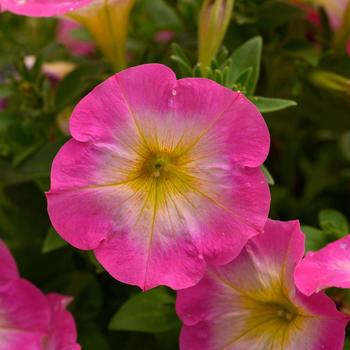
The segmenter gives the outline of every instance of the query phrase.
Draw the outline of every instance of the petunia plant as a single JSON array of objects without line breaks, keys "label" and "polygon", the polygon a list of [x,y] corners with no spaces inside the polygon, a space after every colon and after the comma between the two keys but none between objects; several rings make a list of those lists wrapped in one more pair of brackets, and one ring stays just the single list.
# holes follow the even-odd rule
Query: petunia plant
[{"label": "petunia plant", "polygon": [[349,349],[350,286],[349,261],[350,130],[349,107],[350,57],[345,50],[349,37],[349,1],[253,0],[0,0],[0,350],[138,350],[236,350],[247,349],[334,350]]}]

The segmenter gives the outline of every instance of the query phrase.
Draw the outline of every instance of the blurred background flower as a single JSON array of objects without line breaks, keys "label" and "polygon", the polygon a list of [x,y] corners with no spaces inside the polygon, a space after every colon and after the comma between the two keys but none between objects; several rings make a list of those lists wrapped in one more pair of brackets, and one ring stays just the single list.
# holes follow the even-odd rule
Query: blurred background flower
[{"label": "blurred background flower", "polygon": [[89,38],[87,33],[82,26],[75,22],[63,19],[58,22],[57,28],[57,42],[61,43],[67,47],[74,55],[83,56],[87,56],[91,54],[95,51],[95,46]]}]

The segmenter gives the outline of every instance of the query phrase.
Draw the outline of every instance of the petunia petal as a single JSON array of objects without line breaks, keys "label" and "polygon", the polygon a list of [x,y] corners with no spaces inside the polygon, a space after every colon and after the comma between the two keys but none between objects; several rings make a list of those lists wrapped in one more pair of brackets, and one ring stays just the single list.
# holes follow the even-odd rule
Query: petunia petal
[{"label": "petunia petal", "polygon": [[240,93],[233,92],[210,80],[198,78],[186,78],[178,81],[175,100],[176,107],[176,113],[179,118],[186,118],[197,119],[201,122],[199,132],[200,138],[205,135],[209,138],[214,140],[225,153],[229,154],[232,160],[243,166],[255,167],[261,165],[268,155],[270,139],[268,130],[263,118],[256,108],[245,96]]},{"label": "petunia petal", "polygon": [[198,211],[201,221],[194,217],[196,230],[192,230],[192,234],[194,241],[206,260],[211,265],[223,265],[233,260],[240,252],[248,240],[262,231],[264,225],[269,211],[270,203],[270,198],[269,189],[263,174],[258,168],[245,168],[237,167],[230,170],[222,179],[223,186],[218,186],[218,195],[214,197],[206,198],[203,211]]},{"label": "petunia petal", "polygon": [[0,328],[0,350],[12,350],[16,349],[31,350],[36,350],[41,349],[42,344],[42,340],[45,334],[39,332],[35,332],[22,330],[10,329],[12,330],[4,329]]},{"label": "petunia petal", "polygon": [[[96,257],[109,272],[113,276],[117,279],[125,283],[140,286],[144,291],[159,285],[166,285],[177,290],[197,283],[203,275],[205,268],[204,260],[186,233],[181,236],[175,237],[161,237],[155,234],[153,238],[145,237],[148,241],[145,243],[125,233],[120,232],[110,239],[103,242],[95,251]],[[138,232],[141,237],[145,234]]]},{"label": "petunia petal", "polygon": [[4,242],[0,240],[0,281],[12,280],[13,279],[19,278],[19,273],[17,268],[16,263],[12,255],[7,247],[4,243]]},{"label": "petunia petal", "polygon": [[0,9],[3,11],[7,10],[16,14],[34,17],[50,17],[55,16],[62,15],[66,13],[77,9],[90,4],[93,0],[2,0],[1,2]]},{"label": "petunia petal", "polygon": [[47,301],[43,293],[28,281],[18,278],[20,279],[12,280],[0,286],[0,329],[8,328],[16,330],[20,330],[28,332],[47,332],[50,319],[50,312]]},{"label": "petunia petal", "polygon": [[298,265],[295,272],[295,279],[297,287],[302,293],[309,295],[322,289],[330,287],[349,288],[350,286],[350,235],[329,244],[327,246],[316,252],[309,252],[305,257]]},{"label": "petunia petal", "polygon": [[143,118],[151,113],[163,113],[168,114],[170,107],[168,104],[172,95],[171,93],[176,82],[176,78],[173,72],[165,66],[158,64],[146,64],[140,66],[127,69],[111,77],[95,88],[92,92],[82,99],[74,110],[70,122],[70,131],[72,136],[79,141],[86,141],[112,143],[118,142],[121,135],[125,133],[125,127],[138,131],[136,123],[140,123]]},{"label": "petunia petal", "polygon": [[48,339],[47,338],[46,345],[47,349],[52,350],[80,350],[81,348],[79,344],[77,344],[77,333],[75,323],[73,318],[70,312],[65,309],[68,304],[72,301],[73,298],[53,293],[51,293],[46,296],[51,310],[51,322]]}]

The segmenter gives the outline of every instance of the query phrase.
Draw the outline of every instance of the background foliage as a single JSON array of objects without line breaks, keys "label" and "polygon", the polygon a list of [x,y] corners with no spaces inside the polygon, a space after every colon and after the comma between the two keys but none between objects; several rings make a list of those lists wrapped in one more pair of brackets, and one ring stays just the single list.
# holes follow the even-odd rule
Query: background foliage
[{"label": "background foliage", "polygon": [[[180,323],[174,312],[175,294],[166,288],[158,288],[142,295],[138,289],[115,281],[99,266],[92,254],[76,250],[61,240],[51,227],[46,212],[45,192],[49,186],[49,175],[51,162],[58,149],[68,138],[59,127],[58,118],[62,121],[74,104],[98,83],[114,72],[98,53],[91,58],[73,57],[67,49],[55,41],[57,20],[25,18],[2,12],[0,16],[0,99],[6,100],[6,107],[0,113],[0,235],[13,251],[23,276],[31,280],[46,292],[55,291],[74,296],[71,308],[77,322],[80,342],[85,350],[130,349],[176,349]],[[231,88],[244,92],[262,111],[270,129],[272,140],[271,151],[265,170],[271,184],[272,198],[271,217],[277,219],[300,219],[307,237],[307,249],[317,249],[349,232],[347,218],[350,214],[350,84],[342,89],[327,89],[315,83],[314,74],[321,70],[330,71],[350,79],[350,59],[347,55],[334,56],[330,50],[331,32],[325,15],[321,12],[322,26],[318,28],[307,22],[305,12],[285,1],[269,0],[236,0],[234,13],[224,43],[208,73],[209,77]],[[197,19],[201,4],[201,0],[139,0],[132,14],[128,44],[130,65],[152,62],[161,62],[173,68],[179,77],[201,75],[197,63]],[[61,81],[55,83],[43,73],[43,63],[53,60],[67,60],[76,64],[76,69]],[[344,311],[350,308],[350,293],[333,289],[332,295]],[[171,42],[157,43],[154,36],[163,29],[175,32]],[[37,60],[32,68],[25,67],[24,58],[33,54]]]}]

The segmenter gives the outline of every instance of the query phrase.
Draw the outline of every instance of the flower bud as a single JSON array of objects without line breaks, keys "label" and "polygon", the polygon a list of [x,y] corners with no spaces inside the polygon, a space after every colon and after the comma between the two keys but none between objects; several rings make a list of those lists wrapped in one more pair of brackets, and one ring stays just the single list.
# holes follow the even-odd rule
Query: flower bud
[{"label": "flower bud", "polygon": [[219,48],[223,40],[232,15],[233,10],[234,0],[204,0],[199,18],[199,62],[201,66],[202,72],[204,75],[212,60]]},{"label": "flower bud", "polygon": [[318,70],[311,73],[309,78],[312,83],[317,86],[323,88],[337,92],[340,92],[350,96],[350,79],[334,73],[328,71]]}]

